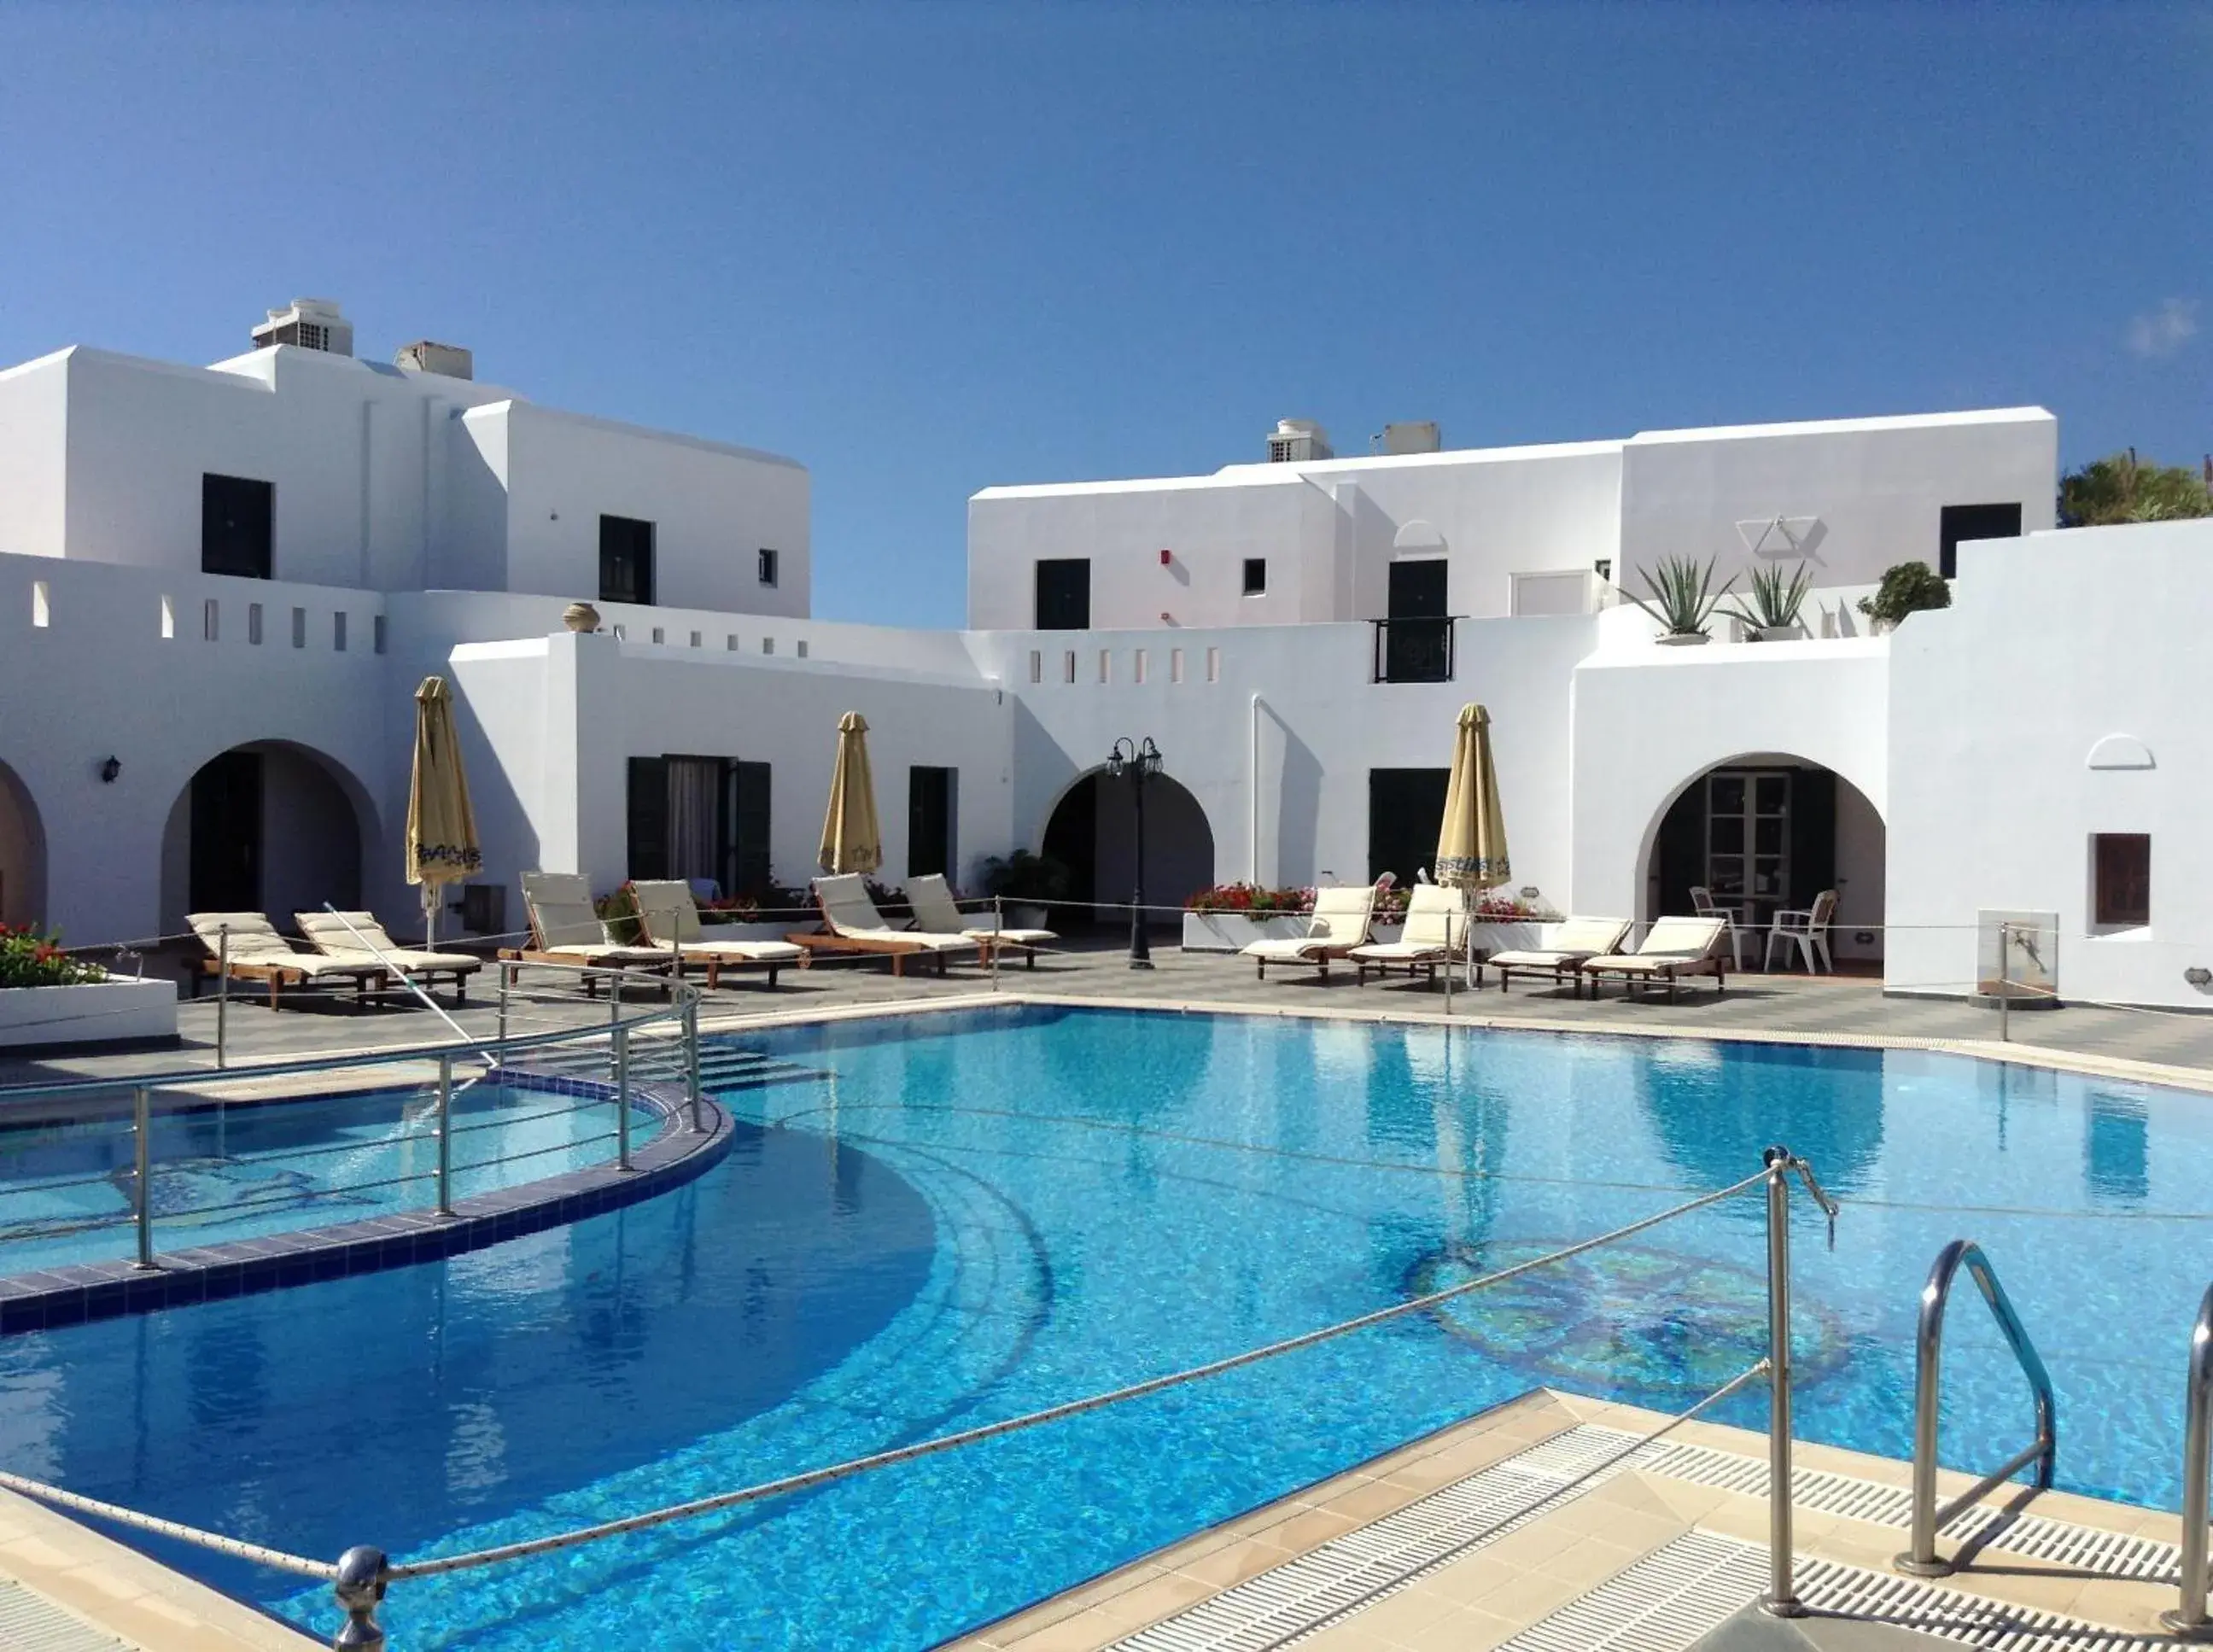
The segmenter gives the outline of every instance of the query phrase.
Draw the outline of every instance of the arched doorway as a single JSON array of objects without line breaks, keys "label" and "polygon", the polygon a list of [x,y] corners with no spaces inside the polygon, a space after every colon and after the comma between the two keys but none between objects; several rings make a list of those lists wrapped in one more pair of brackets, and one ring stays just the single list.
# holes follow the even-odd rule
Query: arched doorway
[{"label": "arched doorway", "polygon": [[364,843],[375,812],[355,778],[322,755],[289,742],[265,741],[235,747],[204,763],[180,792],[165,823],[162,865],[162,924],[164,933],[179,930],[188,911],[265,911],[280,928],[290,929],[293,913],[324,905],[357,909],[362,899]]},{"label": "arched doorway", "polygon": [[[1070,869],[1071,900],[1126,903],[1136,884],[1136,816],[1131,781],[1113,779],[1095,770],[1079,777],[1057,803],[1046,828],[1041,852]],[[1161,773],[1145,781],[1144,886],[1149,906],[1172,907],[1214,882],[1215,850],[1210,826],[1197,797],[1173,777]],[[1098,917],[1126,920],[1125,912],[1101,911]],[[1155,912],[1153,922],[1165,922],[1167,915]]]},{"label": "arched doorway", "polygon": [[1767,932],[1777,910],[1808,910],[1822,890],[1837,890],[1838,905],[1830,936],[1832,953],[1840,961],[1877,962],[1881,958],[1886,837],[1883,819],[1862,791],[1832,770],[1788,753],[1747,753],[1710,766],[1686,781],[1655,817],[1647,833],[1642,919],[1692,911],[1692,887],[1709,888],[1716,905],[1733,909],[1743,933],[1746,962],[1756,966],[1765,955]]},{"label": "arched doorway", "polygon": [[15,927],[40,924],[46,919],[46,840],[40,813],[27,787],[11,768],[0,762],[0,922]]}]

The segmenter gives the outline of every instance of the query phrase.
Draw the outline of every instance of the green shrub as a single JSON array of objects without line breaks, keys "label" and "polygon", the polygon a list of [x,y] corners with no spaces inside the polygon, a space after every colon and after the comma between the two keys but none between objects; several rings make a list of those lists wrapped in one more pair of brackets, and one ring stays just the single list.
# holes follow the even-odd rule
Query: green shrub
[{"label": "green shrub", "polygon": [[1065,900],[1070,884],[1070,870],[1060,861],[1018,848],[1005,857],[994,857],[985,862],[984,883],[985,894],[1019,903],[1046,904]]},{"label": "green shrub", "polygon": [[1896,625],[1911,613],[1949,607],[1952,600],[1948,584],[1923,561],[1912,561],[1894,565],[1885,572],[1875,596],[1860,600],[1858,610],[1872,620]]},{"label": "green shrub", "polygon": [[63,951],[57,940],[28,925],[13,928],[0,923],[0,989],[39,987],[94,983],[107,979],[107,972],[97,966],[80,961]]}]

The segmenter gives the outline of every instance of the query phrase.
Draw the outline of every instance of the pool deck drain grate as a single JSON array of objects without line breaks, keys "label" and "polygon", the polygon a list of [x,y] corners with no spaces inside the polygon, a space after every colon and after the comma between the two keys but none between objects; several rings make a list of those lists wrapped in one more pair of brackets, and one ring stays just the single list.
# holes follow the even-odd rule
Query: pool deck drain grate
[{"label": "pool deck drain grate", "polygon": [[[1582,1423],[1113,1643],[1111,1652],[1261,1652],[1303,1641],[1507,1534],[1536,1522],[1619,1474],[1631,1472],[1764,1499],[1767,1466],[1755,1456],[1670,1441],[1637,1447],[1638,1436],[1601,1424]],[[1766,1579],[1766,1550],[1737,1539],[1692,1529],[1504,1643],[1500,1652],[1685,1652],[1758,1596]],[[1819,1612],[1887,1623],[1927,1636],[1978,1647],[2034,1646],[2043,1652],[2126,1652],[2171,1644],[1922,1582],[1825,1560],[1800,1561],[1801,1594]],[[2179,1573],[2174,1545],[1981,1505],[1948,1523],[1946,1537],[2115,1579],[2171,1584]],[[1799,1470],[1792,1478],[1798,1509],[1906,1531],[1911,1501],[1905,1488],[1826,1470]]]},{"label": "pool deck drain grate", "polygon": [[132,1652],[130,1644],[88,1625],[12,1580],[0,1578],[0,1652]]}]

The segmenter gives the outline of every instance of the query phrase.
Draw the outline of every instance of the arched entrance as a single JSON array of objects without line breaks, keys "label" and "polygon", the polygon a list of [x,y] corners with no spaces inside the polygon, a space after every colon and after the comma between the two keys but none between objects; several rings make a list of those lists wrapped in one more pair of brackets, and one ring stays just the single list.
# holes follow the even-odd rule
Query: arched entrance
[{"label": "arched entrance", "polygon": [[[1126,903],[1135,886],[1137,865],[1135,808],[1131,781],[1113,779],[1095,770],[1079,777],[1057,803],[1046,828],[1041,852],[1069,867],[1071,900]],[[1215,850],[1210,826],[1197,797],[1173,777],[1161,773],[1145,781],[1144,886],[1149,906],[1172,907],[1215,881]],[[1098,916],[1126,919],[1126,913],[1107,911]],[[1155,913],[1153,922],[1165,922],[1167,914]]]},{"label": "arched entrance", "polygon": [[329,759],[290,742],[264,741],[235,747],[204,763],[180,792],[165,823],[162,863],[162,924],[164,933],[180,930],[188,911],[265,911],[280,928],[290,929],[293,913],[330,905],[351,909],[361,905],[365,838],[375,813],[357,782]]},{"label": "arched entrance", "polygon": [[1765,954],[1767,931],[1777,910],[1806,910],[1822,890],[1836,889],[1838,903],[1830,936],[1832,953],[1838,960],[1880,961],[1884,906],[1885,823],[1871,802],[1850,781],[1826,767],[1787,753],[1761,753],[1741,755],[1702,771],[1681,787],[1648,828],[1641,920],[1692,911],[1692,887],[1707,887],[1717,905],[1733,909],[1744,936],[1746,962],[1755,966]]},{"label": "arched entrance", "polygon": [[46,840],[40,813],[27,787],[11,768],[0,762],[0,922],[15,927],[42,923],[46,919]]}]

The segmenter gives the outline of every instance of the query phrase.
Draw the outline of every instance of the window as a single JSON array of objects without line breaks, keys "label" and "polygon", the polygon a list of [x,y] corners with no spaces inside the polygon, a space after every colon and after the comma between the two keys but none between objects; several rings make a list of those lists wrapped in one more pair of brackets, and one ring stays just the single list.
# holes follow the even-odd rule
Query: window
[{"label": "window", "polygon": [[712,879],[726,895],[759,893],[770,881],[770,765],[722,758],[665,755],[627,759],[627,873],[635,878]]},{"label": "window", "polygon": [[291,643],[294,649],[304,649],[307,644],[307,611],[304,607],[294,607],[291,611]]},{"label": "window", "polygon": [[380,655],[387,652],[387,616],[380,614],[373,617],[373,651]]},{"label": "window", "polygon": [[1265,594],[1267,588],[1267,565],[1265,558],[1249,558],[1243,559],[1243,577],[1242,594],[1248,596]]},{"label": "window", "polygon": [[759,582],[763,586],[774,587],[778,584],[779,569],[779,552],[771,548],[760,548],[757,553],[757,569]]},{"label": "window", "polygon": [[604,515],[600,517],[600,600],[647,605],[655,603],[654,523]]},{"label": "window", "polygon": [[1387,870],[1395,874],[1399,887],[1411,887],[1417,869],[1429,867],[1435,855],[1443,819],[1450,771],[1444,769],[1371,769],[1369,777],[1369,875],[1371,881]]},{"label": "window", "polygon": [[1940,552],[1937,572],[1947,580],[1956,576],[1956,548],[1962,540],[2018,538],[2021,531],[2022,509],[2019,503],[1995,503],[1942,507],[1940,512]]},{"label": "window", "polygon": [[265,481],[210,474],[203,474],[202,570],[208,574],[267,579],[271,578],[273,531],[273,484]]},{"label": "window", "polygon": [[342,652],[346,651],[348,620],[344,611],[336,611],[332,617],[332,644],[334,651]]},{"label": "window", "polygon": [[248,605],[247,618],[247,639],[250,644],[259,645],[263,640],[264,615],[263,604],[255,603]]},{"label": "window", "polygon": [[218,599],[210,598],[204,600],[203,607],[203,629],[204,639],[211,642],[220,640],[220,607]]},{"label": "window", "polygon": [[953,866],[954,838],[954,804],[957,785],[957,770],[948,767],[916,765],[910,768],[907,876],[936,874],[949,876]]},{"label": "window", "polygon": [[1035,627],[1039,630],[1082,630],[1090,627],[1088,558],[1051,558],[1039,560],[1035,565]]},{"label": "window", "polygon": [[2149,922],[2150,837],[2144,833],[2103,833],[2094,835],[2094,923],[2101,926],[2146,926]]}]

